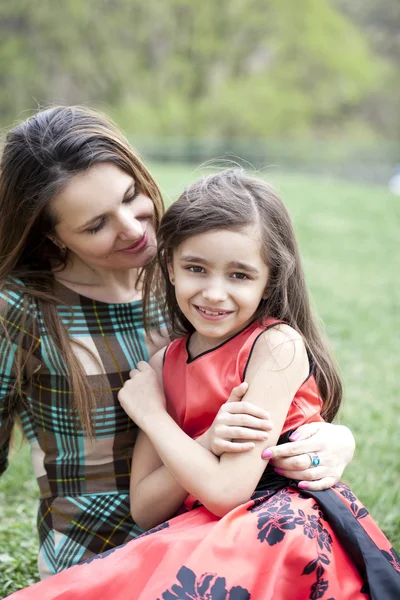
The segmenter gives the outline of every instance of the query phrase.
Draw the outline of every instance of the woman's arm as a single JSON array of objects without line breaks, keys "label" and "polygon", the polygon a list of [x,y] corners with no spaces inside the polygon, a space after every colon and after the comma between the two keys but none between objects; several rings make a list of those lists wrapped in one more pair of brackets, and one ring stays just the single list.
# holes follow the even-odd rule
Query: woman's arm
[{"label": "woman's arm", "polygon": [[8,464],[8,457],[10,438],[14,420],[10,410],[9,404],[6,399],[2,398],[0,400],[0,476],[4,473],[7,468]]},{"label": "woman's arm", "polygon": [[[279,473],[291,479],[298,480],[301,488],[318,491],[330,488],[339,481],[345,468],[352,460],[355,449],[355,439],[349,428],[343,425],[321,422],[302,424],[290,437],[291,442],[270,448],[270,454],[261,453],[263,458],[268,458]],[[247,384],[243,383],[232,391],[230,398],[221,407],[210,429],[197,441],[218,456],[226,452],[245,452],[254,448],[254,441],[265,439],[273,425],[267,412],[246,401]],[[312,467],[310,455],[317,453],[321,461],[318,467]]]},{"label": "woman's arm", "polygon": [[18,344],[5,329],[4,325],[5,319],[2,314],[4,308],[0,299],[0,355],[1,359],[0,384],[0,475],[4,473],[8,466],[8,457],[11,434],[15,419],[15,401],[13,396],[15,383],[16,379],[13,373],[14,369],[14,365],[19,352]]},{"label": "woman's arm", "polygon": [[[270,448],[265,458],[269,459],[277,472],[289,478],[299,480],[299,487],[311,490],[322,490],[330,487],[339,481],[345,468],[352,460],[355,449],[355,442],[353,434],[346,426],[319,422],[302,425],[291,436],[291,442]],[[310,455],[317,453],[320,459],[320,465],[316,467],[311,467]]]},{"label": "woman's arm", "polygon": [[[218,458],[187,436],[164,410],[164,395],[160,384],[153,370],[145,363],[138,363],[139,370],[133,373],[133,378],[125,384],[119,395],[122,406],[148,436],[168,470],[188,492],[197,498],[214,513],[221,516],[250,497],[256,486],[265,467],[265,463],[260,457],[266,442],[257,442],[253,450],[243,454],[224,454]],[[246,379],[249,384],[247,396],[249,402],[269,411],[276,426],[268,441],[270,445],[276,443],[292,399],[308,373],[308,360],[302,339],[290,328],[284,325],[267,331],[259,338],[249,364]]]}]

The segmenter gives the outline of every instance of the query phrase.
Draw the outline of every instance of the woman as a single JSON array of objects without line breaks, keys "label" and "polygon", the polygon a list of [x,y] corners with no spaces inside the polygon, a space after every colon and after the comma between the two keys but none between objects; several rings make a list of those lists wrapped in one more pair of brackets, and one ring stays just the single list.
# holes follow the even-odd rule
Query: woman
[{"label": "woman", "polygon": [[[166,341],[167,328],[153,304],[142,307],[143,275],[149,281],[155,268],[156,232],[164,207],[156,183],[118,129],[105,116],[85,108],[56,107],[37,114],[9,132],[1,161],[0,190],[0,268],[2,329],[0,353],[0,471],[5,471],[10,435],[17,416],[32,449],[33,464],[40,491],[38,525],[40,542],[39,569],[42,578],[135,538],[142,530],[131,520],[129,508],[129,483],[131,456],[138,429],[119,406],[117,394],[132,367],[140,360],[147,360]],[[318,489],[334,484],[353,455],[354,442],[346,428],[318,423],[319,430],[312,438],[273,450],[276,465],[293,478],[309,481],[309,488]],[[266,439],[268,426],[251,405],[241,401],[234,389],[230,401],[221,409],[209,431],[196,441],[217,452],[248,450],[256,439]],[[315,433],[310,427],[297,432],[299,439]],[[315,452],[321,464],[315,468],[310,465]],[[242,438],[246,444],[229,441]]]}]

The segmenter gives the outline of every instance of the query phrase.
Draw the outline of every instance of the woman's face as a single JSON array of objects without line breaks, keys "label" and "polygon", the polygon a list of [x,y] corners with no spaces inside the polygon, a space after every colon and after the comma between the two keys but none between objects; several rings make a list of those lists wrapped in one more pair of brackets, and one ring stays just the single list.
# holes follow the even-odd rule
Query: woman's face
[{"label": "woman's face", "polygon": [[64,189],[52,202],[51,210],[56,220],[55,234],[54,238],[57,243],[66,246],[68,250],[68,257],[72,263],[81,261],[90,267],[118,270],[144,267],[154,256],[156,251],[155,212],[152,200],[142,192],[132,177],[113,163],[100,163],[92,166],[86,171],[74,176]]}]

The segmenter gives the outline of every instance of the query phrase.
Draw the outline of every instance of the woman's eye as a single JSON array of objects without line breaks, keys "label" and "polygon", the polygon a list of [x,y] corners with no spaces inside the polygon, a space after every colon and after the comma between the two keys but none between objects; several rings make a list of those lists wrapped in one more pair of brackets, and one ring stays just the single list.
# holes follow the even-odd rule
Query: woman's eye
[{"label": "woman's eye", "polygon": [[140,192],[139,188],[136,188],[134,192],[129,196],[123,200],[124,205],[125,204],[129,204],[133,202],[139,194]]},{"label": "woman's eye", "polygon": [[247,274],[238,272],[240,273],[233,273],[232,276],[234,279],[245,280],[250,279]]},{"label": "woman's eye", "polygon": [[86,230],[89,234],[94,234],[101,230],[104,227],[105,223],[105,219],[103,218],[97,225],[93,227]]},{"label": "woman's eye", "polygon": [[203,267],[197,266],[189,266],[188,269],[190,272],[197,273],[203,273],[204,271]]}]

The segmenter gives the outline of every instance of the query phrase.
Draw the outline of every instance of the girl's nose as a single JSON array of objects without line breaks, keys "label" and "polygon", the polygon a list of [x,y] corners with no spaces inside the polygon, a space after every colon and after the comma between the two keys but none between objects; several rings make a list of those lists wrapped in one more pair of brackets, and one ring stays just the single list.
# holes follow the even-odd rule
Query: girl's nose
[{"label": "girl's nose", "polygon": [[216,283],[208,287],[203,290],[202,294],[204,298],[212,303],[216,303],[221,302],[227,299],[227,294],[224,289],[223,286]]}]

